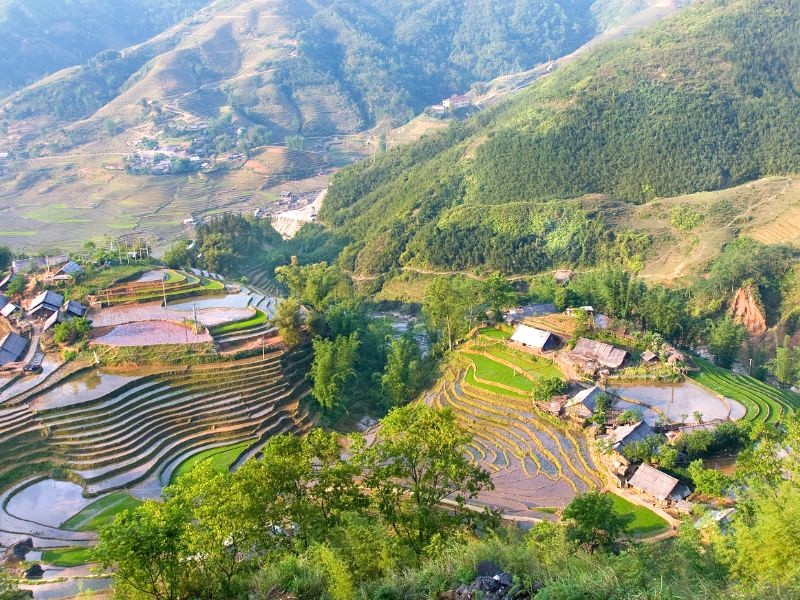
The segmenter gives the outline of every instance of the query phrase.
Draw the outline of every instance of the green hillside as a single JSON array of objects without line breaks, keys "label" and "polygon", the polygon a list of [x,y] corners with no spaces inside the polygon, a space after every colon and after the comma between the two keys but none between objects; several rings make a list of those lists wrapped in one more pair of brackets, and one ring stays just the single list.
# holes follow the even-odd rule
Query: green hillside
[{"label": "green hillside", "polygon": [[533,272],[566,264],[589,265],[598,257],[639,266],[654,238],[637,223],[622,222],[613,232],[607,225],[625,211],[597,200],[642,201],[728,187],[771,174],[794,173],[800,167],[798,74],[800,70],[800,5],[786,0],[734,0],[701,3],[631,39],[604,44],[538,82],[509,102],[407,148],[396,149],[371,162],[358,165],[336,176],[321,215],[337,236],[354,241],[344,253],[349,266],[360,272],[383,272],[402,263],[454,269],[485,267],[510,272]]}]

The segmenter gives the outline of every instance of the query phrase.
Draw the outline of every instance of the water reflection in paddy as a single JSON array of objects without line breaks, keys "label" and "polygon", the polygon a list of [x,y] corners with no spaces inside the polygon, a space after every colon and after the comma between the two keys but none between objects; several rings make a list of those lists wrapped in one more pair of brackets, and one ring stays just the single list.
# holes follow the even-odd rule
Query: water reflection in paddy
[{"label": "water reflection in paddy", "polygon": [[609,391],[622,397],[631,399],[662,411],[671,421],[692,423],[697,421],[694,414],[698,410],[702,415],[702,421],[708,421],[718,419],[737,419],[744,415],[744,407],[732,400],[723,400],[701,387],[690,381],[686,381],[675,384],[657,384],[641,385],[609,386]]},{"label": "water reflection in paddy", "polygon": [[93,370],[76,377],[67,380],[54,387],[34,400],[31,407],[35,410],[44,410],[78,404],[96,399],[116,389],[125,384],[141,377],[143,373],[137,372],[137,375],[105,372],[101,370]]},{"label": "water reflection in paddy", "polygon": [[98,499],[94,498],[85,498],[82,494],[82,487],[72,482],[47,479],[33,484],[22,489],[11,497],[6,506],[6,511],[13,516],[52,527],[56,527]]}]

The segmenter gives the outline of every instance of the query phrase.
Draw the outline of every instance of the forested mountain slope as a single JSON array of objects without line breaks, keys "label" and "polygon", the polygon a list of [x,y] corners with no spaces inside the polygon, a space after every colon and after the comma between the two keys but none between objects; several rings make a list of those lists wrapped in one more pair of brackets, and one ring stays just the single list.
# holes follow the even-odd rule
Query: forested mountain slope
[{"label": "forested mountain slope", "polygon": [[81,0],[69,2],[62,0],[1,0],[0,5],[0,98],[15,90],[59,69],[84,63],[91,57],[104,50],[112,49],[117,50],[151,37],[206,4],[209,0]]},{"label": "forested mountain slope", "polygon": [[787,0],[731,0],[703,2],[631,39],[604,45],[543,79],[507,103],[408,148],[395,149],[372,162],[354,166],[336,177],[321,215],[341,245],[351,241],[344,254],[346,264],[360,272],[384,272],[397,265],[412,263],[454,269],[485,267],[510,272],[532,272],[565,264],[590,264],[600,259],[638,262],[653,240],[634,225],[614,232],[605,224],[610,217],[596,196],[634,202],[731,186],[772,174],[786,174],[800,171],[800,94],[800,4]]}]

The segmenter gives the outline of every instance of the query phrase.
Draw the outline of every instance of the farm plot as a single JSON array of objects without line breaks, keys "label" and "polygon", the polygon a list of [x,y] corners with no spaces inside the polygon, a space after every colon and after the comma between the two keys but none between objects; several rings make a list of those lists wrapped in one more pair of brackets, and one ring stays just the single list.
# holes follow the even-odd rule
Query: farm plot
[{"label": "farm plot", "polygon": [[489,472],[495,485],[495,490],[482,492],[476,502],[501,510],[506,515],[552,518],[545,509],[564,508],[576,494],[603,486],[601,476],[589,452],[587,440],[579,433],[573,433],[547,417],[536,412],[530,400],[509,394],[494,393],[472,386],[464,376],[464,372],[457,373],[450,371],[439,390],[428,399],[433,406],[451,408],[461,424],[473,437],[473,442],[465,449],[470,458]]},{"label": "farm plot", "polygon": [[95,339],[92,343],[118,347],[135,347],[159,345],[184,344],[198,344],[212,341],[211,335],[204,331],[196,332],[190,327],[182,324],[165,321],[149,321],[143,322],[128,323],[117,326],[111,331]]},{"label": "farm plot", "polygon": [[24,487],[15,492],[8,500],[5,509],[8,514],[18,518],[52,527],[58,527],[71,516],[91,504],[94,500],[85,498],[81,486],[71,482],[45,479]]},{"label": "farm plot", "polygon": [[461,351],[460,355],[470,363],[469,377],[471,382],[488,391],[501,390],[519,395],[530,395],[533,388],[533,382],[539,377],[564,377],[558,366],[547,359],[514,351],[502,345],[493,345],[485,348],[473,344]]},{"label": "farm plot", "polygon": [[743,405],[746,411],[743,418],[747,421],[758,421],[773,423],[780,421],[783,416],[800,409],[800,396],[790,391],[778,389],[748,376],[736,375],[729,371],[716,366],[709,362],[695,357],[699,370],[691,375],[693,379],[707,388],[726,397],[734,400]]},{"label": "farm plot", "polygon": [[660,414],[673,422],[696,423],[698,415],[704,421],[733,419],[737,420],[745,416],[745,408],[736,401],[723,399],[690,381],[685,381],[674,385],[664,384],[632,385],[609,387],[609,391],[623,399],[618,403],[620,408],[642,408],[647,422],[654,422]]},{"label": "farm plot", "polygon": [[195,303],[194,311],[191,303],[172,304],[165,308],[158,302],[139,304],[120,305],[102,309],[92,314],[93,327],[115,326],[133,322],[160,321],[181,321],[185,319],[192,319],[196,315],[199,323],[207,327],[212,327],[248,318],[253,315],[253,310],[246,308],[246,301],[242,301],[239,306],[232,306],[225,302],[225,298],[220,297],[209,302],[202,300]]}]

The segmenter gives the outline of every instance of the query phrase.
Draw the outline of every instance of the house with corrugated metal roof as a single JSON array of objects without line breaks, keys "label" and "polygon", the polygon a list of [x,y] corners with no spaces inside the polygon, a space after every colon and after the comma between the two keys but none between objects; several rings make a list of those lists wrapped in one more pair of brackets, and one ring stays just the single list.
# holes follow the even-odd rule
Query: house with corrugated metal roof
[{"label": "house with corrugated metal roof", "polygon": [[558,340],[555,335],[550,332],[521,324],[516,327],[516,328],[510,339],[511,341],[526,347],[541,351],[551,350],[558,344]]},{"label": "house with corrugated metal roof", "polygon": [[571,352],[572,357],[582,361],[598,364],[607,368],[614,369],[620,368],[624,363],[628,355],[627,351],[615,347],[606,343],[586,338],[580,338]]}]

